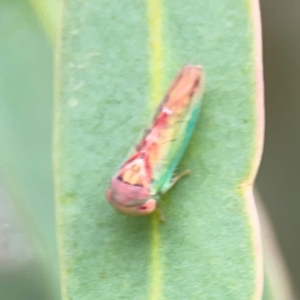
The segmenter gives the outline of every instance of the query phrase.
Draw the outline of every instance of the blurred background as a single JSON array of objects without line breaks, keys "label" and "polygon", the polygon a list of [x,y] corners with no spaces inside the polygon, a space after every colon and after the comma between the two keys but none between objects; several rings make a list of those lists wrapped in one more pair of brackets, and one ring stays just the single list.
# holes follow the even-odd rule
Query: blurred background
[{"label": "blurred background", "polygon": [[[56,36],[56,28],[60,7],[60,0],[0,0],[0,190],[0,300],[60,300],[57,245],[55,234],[54,197],[52,175],[52,157],[51,151],[53,107],[53,52]],[[299,299],[300,271],[300,240],[299,236],[300,222],[300,184],[296,184],[300,177],[300,141],[298,137],[300,130],[300,0],[261,0],[261,8],[263,31],[265,89],[266,111],[266,127],[265,148],[261,166],[257,177],[256,186],[258,197],[268,216],[262,223],[265,239],[272,235],[271,249],[266,256],[273,266],[274,274],[278,271],[283,273],[275,281],[289,291],[278,299],[283,300]],[[273,230],[269,226],[266,220],[270,220]]]},{"label": "blurred background", "polygon": [[300,0],[260,0],[263,32],[263,56],[264,68],[266,125],[264,153],[256,182],[257,190],[269,216],[285,263],[287,267],[294,290],[296,299],[300,299],[299,289],[300,285],[300,220],[299,216],[300,208],[300,141],[299,137],[300,129]]}]

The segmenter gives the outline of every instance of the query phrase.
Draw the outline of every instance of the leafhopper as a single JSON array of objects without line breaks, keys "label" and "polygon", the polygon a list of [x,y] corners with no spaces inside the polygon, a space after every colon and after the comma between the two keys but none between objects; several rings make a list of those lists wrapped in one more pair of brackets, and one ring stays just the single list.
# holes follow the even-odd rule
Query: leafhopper
[{"label": "leafhopper", "polygon": [[106,194],[108,200],[111,205],[120,212],[131,215],[146,215],[152,213],[158,206],[160,195],[165,193],[183,176],[189,173],[188,170],[174,177],[174,171],[182,157],[190,139],[199,115],[202,101],[202,97],[204,89],[204,74],[200,65],[184,65],[173,81],[165,96],[158,107],[150,126],[127,160],[122,165],[112,179]]}]

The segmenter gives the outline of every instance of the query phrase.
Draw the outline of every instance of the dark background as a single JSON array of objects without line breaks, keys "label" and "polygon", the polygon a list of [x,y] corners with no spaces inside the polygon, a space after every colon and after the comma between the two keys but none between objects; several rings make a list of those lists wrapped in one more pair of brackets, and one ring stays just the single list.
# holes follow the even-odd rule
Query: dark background
[{"label": "dark background", "polygon": [[263,33],[263,53],[265,88],[266,123],[265,146],[261,165],[256,182],[259,193],[272,222],[280,247],[283,252],[287,266],[290,272],[293,285],[297,290],[300,284],[300,220],[299,216],[300,208],[300,82],[300,0],[261,0],[261,10]]}]

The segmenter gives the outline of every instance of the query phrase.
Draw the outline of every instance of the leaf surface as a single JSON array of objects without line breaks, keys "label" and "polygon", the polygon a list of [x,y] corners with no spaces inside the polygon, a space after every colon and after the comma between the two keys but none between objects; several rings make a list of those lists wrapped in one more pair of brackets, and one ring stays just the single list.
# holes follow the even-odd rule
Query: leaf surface
[{"label": "leaf surface", "polygon": [[[258,2],[232,0],[218,1],[191,0],[185,1],[125,1],[73,0],[65,1],[60,45],[58,49],[55,144],[55,164],[58,228],[64,299],[81,300],[92,299],[217,299],[260,299],[262,282],[260,238],[251,187],[260,156],[262,137],[262,88]],[[162,207],[167,219],[166,224],[160,224],[156,215],[140,218],[119,215],[106,202],[105,193],[111,178],[145,129],[155,108],[174,76],[184,63],[201,64],[206,72],[206,89],[201,115],[190,144],[178,169],[191,169],[192,175],[182,180],[163,198]]]}]

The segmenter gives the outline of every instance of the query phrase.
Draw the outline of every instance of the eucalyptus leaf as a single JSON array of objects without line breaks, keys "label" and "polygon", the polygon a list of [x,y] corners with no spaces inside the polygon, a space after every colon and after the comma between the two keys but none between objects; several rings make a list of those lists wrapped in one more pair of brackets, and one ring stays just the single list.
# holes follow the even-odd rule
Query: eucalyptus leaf
[{"label": "eucalyptus leaf", "polygon": [[[55,231],[54,208],[54,196],[52,178],[51,142],[53,83],[53,68],[52,49],[28,1],[20,0],[0,0],[0,149],[0,250],[2,258],[0,265],[1,289],[0,298],[7,300],[25,299],[36,300],[57,299],[59,292],[58,259]],[[2,187],[10,196],[3,196]]]},{"label": "eucalyptus leaf", "polygon": [[[58,229],[60,248],[63,294],[63,299],[81,300],[90,299],[224,299],[237,300],[261,298],[263,280],[259,228],[252,193],[252,185],[260,157],[262,142],[263,115],[262,106],[262,77],[258,1],[211,0],[165,1],[127,1],[71,0],[64,3],[61,28],[61,37],[57,53],[58,60],[56,73],[57,93],[55,109],[55,135],[54,150]],[[142,218],[119,215],[106,202],[105,193],[111,178],[137,141],[172,79],[184,63],[201,64],[206,74],[206,88],[201,115],[194,134],[178,170],[190,169],[192,174],[177,184],[163,199],[161,205],[167,220],[164,224],[160,223],[156,214]]]}]

